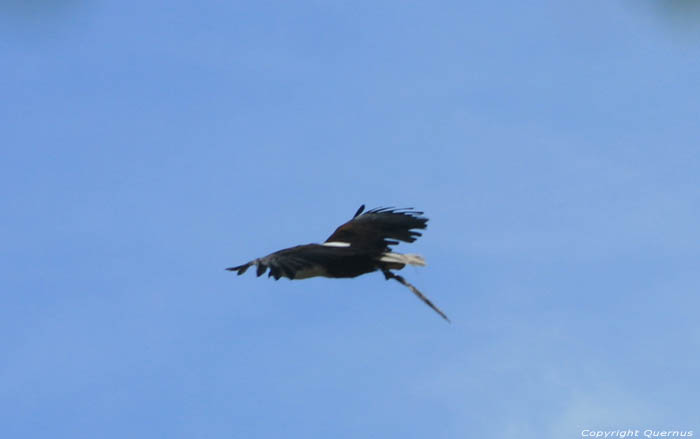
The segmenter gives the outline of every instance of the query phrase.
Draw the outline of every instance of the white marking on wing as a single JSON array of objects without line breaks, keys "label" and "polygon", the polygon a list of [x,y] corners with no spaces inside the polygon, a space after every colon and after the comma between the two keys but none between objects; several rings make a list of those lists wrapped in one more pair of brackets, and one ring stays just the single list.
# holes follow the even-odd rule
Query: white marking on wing
[{"label": "white marking on wing", "polygon": [[351,245],[350,243],[342,242],[326,242],[322,244],[323,246],[334,247],[342,247],[340,248],[346,247],[350,247]]}]

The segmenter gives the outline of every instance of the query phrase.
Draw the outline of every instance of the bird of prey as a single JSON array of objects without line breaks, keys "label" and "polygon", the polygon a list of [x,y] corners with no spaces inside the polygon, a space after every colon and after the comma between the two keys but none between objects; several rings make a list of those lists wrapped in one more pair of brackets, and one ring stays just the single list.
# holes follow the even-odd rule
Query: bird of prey
[{"label": "bird of prey", "polygon": [[304,279],[319,276],[334,278],[352,278],[378,270],[382,272],[386,280],[393,279],[406,286],[421,300],[449,322],[448,317],[414,286],[390,270],[401,270],[405,265],[425,266],[425,260],[418,254],[402,254],[391,251],[390,246],[397,245],[400,241],[412,243],[422,234],[414,229],[426,229],[428,219],[422,216],[424,212],[416,211],[411,208],[375,208],[365,212],[363,204],[356,212],[351,220],[339,226],[331,236],[322,244],[307,244],[284,249],[226,270],[235,271],[241,276],[249,267],[256,266],[257,277],[269,270],[268,277],[296,279]]}]

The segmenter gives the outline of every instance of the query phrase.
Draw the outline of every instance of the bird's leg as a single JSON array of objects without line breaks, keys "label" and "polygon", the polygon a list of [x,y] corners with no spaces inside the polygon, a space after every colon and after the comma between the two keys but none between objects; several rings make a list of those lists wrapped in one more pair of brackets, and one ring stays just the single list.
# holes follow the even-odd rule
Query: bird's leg
[{"label": "bird's leg", "polygon": [[416,288],[410,283],[406,281],[403,277],[392,272],[387,269],[382,269],[382,273],[384,274],[386,280],[393,279],[397,281],[410,289],[417,297],[430,307],[442,317],[447,321],[450,322],[449,318],[438,308],[425,296]]}]

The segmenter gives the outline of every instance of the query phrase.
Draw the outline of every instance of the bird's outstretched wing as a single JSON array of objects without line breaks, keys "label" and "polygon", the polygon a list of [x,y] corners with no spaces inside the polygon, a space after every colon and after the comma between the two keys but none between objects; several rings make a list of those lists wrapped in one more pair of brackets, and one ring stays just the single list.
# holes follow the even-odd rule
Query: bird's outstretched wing
[{"label": "bird's outstretched wing", "polygon": [[301,279],[318,276],[338,277],[334,270],[347,264],[367,264],[365,272],[373,271],[373,260],[367,251],[348,247],[342,248],[317,244],[306,244],[284,249],[235,267],[230,267],[225,270],[235,271],[240,275],[246,272],[249,267],[256,265],[256,276],[261,276],[269,269],[268,277],[273,277],[277,280],[282,277],[286,277],[290,279]]},{"label": "bird's outstretched wing", "polygon": [[235,271],[240,275],[246,272],[248,268],[254,265],[256,266],[256,274],[258,277],[265,273],[269,267],[268,277],[273,277],[277,280],[283,276],[292,279],[296,277],[297,272],[304,270],[310,270],[319,265],[318,252],[309,251],[309,245],[301,245],[281,250],[260,258],[255,259],[239,266],[227,268],[226,270]]},{"label": "bird's outstretched wing", "polygon": [[372,249],[385,251],[389,250],[389,246],[398,244],[398,241],[413,242],[422,234],[414,229],[427,229],[428,218],[422,217],[423,212],[416,211],[411,208],[377,208],[364,212],[364,205],[362,205],[351,220],[338,227],[326,242],[337,242],[348,243],[353,247]]}]

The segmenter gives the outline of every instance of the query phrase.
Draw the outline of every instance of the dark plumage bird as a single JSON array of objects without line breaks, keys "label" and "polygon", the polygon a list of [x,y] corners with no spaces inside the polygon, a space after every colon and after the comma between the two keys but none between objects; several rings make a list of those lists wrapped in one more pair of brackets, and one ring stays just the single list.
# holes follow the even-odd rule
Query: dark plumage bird
[{"label": "dark plumage bird", "polygon": [[269,270],[268,277],[296,279],[303,279],[318,276],[334,278],[353,278],[363,274],[379,270],[383,273],[386,279],[394,279],[407,287],[420,299],[449,322],[447,316],[416,288],[401,276],[394,273],[390,270],[400,270],[406,265],[425,266],[425,260],[418,254],[404,254],[392,252],[390,246],[403,242],[413,242],[422,234],[414,229],[426,229],[428,220],[421,212],[410,209],[376,208],[364,212],[365,205],[361,205],[351,220],[338,227],[332,235],[322,244],[307,244],[284,249],[235,267],[226,268],[241,275],[251,266],[256,266],[257,277]]}]

